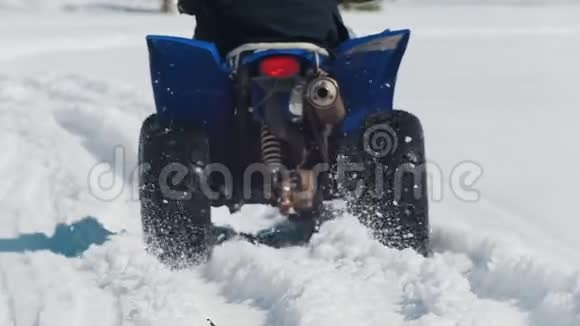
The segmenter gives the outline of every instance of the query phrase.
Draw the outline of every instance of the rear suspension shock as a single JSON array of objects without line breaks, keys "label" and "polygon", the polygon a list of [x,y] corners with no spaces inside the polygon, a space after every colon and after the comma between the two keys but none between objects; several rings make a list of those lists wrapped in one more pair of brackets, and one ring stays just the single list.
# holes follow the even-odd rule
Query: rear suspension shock
[{"label": "rear suspension shock", "polygon": [[263,162],[269,166],[274,167],[282,165],[282,151],[281,144],[280,140],[276,137],[266,125],[263,125],[261,131],[261,149]]}]

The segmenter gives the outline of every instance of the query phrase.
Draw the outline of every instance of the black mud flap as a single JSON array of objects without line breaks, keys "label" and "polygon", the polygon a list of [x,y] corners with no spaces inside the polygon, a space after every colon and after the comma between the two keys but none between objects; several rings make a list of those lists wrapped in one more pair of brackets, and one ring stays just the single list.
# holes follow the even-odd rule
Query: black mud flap
[{"label": "black mud flap", "polygon": [[429,254],[429,231],[427,176],[423,130],[419,119],[408,112],[400,111],[372,115],[365,123],[362,134],[355,137],[346,137],[340,148],[337,163],[337,177],[339,190],[347,201],[349,211],[359,218],[363,224],[369,227],[376,238],[387,246],[400,249],[411,248],[424,255]]}]

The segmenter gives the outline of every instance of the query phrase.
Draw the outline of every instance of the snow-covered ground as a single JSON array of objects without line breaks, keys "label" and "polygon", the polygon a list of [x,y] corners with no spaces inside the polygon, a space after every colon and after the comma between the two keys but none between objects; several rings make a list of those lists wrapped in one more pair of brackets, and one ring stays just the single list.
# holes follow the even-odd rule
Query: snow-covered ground
[{"label": "snow-covered ground", "polygon": [[[138,206],[132,185],[138,128],[142,119],[154,109],[149,88],[145,33],[191,35],[193,21],[187,17],[80,10],[75,12],[6,10],[0,12],[0,158],[0,240],[34,232],[52,232],[56,224],[95,215],[108,229],[120,233],[103,246],[90,248],[81,258],[67,258],[48,252],[0,253],[0,325],[205,325],[208,316],[218,325],[435,325],[580,326],[580,218],[576,204],[580,179],[578,138],[580,66],[580,6],[478,6],[442,7],[414,5],[390,6],[384,13],[348,14],[346,20],[360,35],[391,27],[411,27],[415,33],[400,75],[396,105],[420,115],[426,128],[429,157],[444,175],[431,208],[435,256],[425,259],[410,251],[400,252],[382,247],[370,238],[364,228],[347,215],[326,224],[308,246],[278,250],[233,241],[218,248],[208,264],[184,271],[169,271],[142,250]],[[476,163],[484,172],[474,187],[481,195],[474,203],[460,200],[449,184],[454,167],[468,161]],[[232,217],[216,209],[217,220],[250,229],[278,218],[269,208],[251,207]],[[94,192],[94,171],[107,168],[105,161],[119,167],[104,182],[116,181],[109,192]],[[115,165],[114,152],[126,157]]]}]

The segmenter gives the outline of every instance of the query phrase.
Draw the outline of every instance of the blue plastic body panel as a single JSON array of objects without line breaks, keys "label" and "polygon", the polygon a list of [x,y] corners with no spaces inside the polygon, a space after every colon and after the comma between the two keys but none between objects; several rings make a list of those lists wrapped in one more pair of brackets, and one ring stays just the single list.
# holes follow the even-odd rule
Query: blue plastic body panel
[{"label": "blue plastic body panel", "polygon": [[336,59],[331,63],[330,72],[337,80],[341,88],[342,95],[347,111],[347,115],[341,126],[343,133],[349,133],[361,131],[363,121],[370,114],[393,109],[393,102],[394,92],[398,70],[409,40],[410,34],[409,29],[399,31],[386,31],[380,34],[350,40],[342,44],[338,50]]},{"label": "blue plastic body panel", "polygon": [[[233,86],[230,77],[230,68],[220,56],[214,45],[208,42],[168,36],[148,36],[147,40],[149,48],[151,75],[157,111],[160,117],[191,122],[203,126],[212,137],[227,137],[233,118]],[[362,125],[366,117],[373,113],[392,110],[395,84],[398,70],[409,40],[410,30],[388,31],[378,34],[350,40],[342,44],[335,52],[335,58],[321,61],[322,67],[338,80],[348,113],[341,126],[343,133],[356,133],[362,131]],[[243,57],[241,64],[246,64],[257,61],[266,56],[284,53],[298,56],[313,63],[316,59],[312,54],[301,50],[270,50]]]},{"label": "blue plastic body panel", "polygon": [[229,69],[223,62],[215,46],[207,42],[182,38],[163,36],[148,36],[147,40],[149,49],[151,76],[157,112],[161,118],[196,123],[205,128],[210,134],[219,135],[220,131],[227,127],[233,118],[233,98],[232,83],[229,77]]}]

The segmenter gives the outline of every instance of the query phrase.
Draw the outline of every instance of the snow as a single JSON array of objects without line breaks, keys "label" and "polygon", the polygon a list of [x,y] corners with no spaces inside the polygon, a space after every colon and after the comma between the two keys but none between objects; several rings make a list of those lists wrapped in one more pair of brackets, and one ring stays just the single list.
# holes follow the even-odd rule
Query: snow
[{"label": "snow", "polygon": [[[120,233],[102,246],[92,248],[79,258],[67,258],[48,252],[0,253],[0,325],[206,325],[208,316],[218,325],[441,325],[580,326],[580,244],[576,185],[580,181],[578,136],[580,67],[580,26],[578,6],[432,6],[414,5],[389,5],[384,13],[347,14],[346,20],[361,35],[386,28],[409,27],[415,32],[399,78],[396,105],[418,114],[425,125],[430,159],[444,179],[437,184],[442,197],[432,201],[434,257],[424,258],[409,250],[400,252],[380,246],[351,215],[326,223],[308,246],[277,250],[233,241],[218,247],[208,264],[182,271],[170,271],[143,250],[134,180],[136,140],[141,120],[154,110],[148,82],[145,33],[190,35],[194,21],[188,17],[105,11],[54,11],[24,12],[14,9],[0,11],[0,30],[4,31],[0,56],[0,195],[0,239],[36,232],[52,233],[56,224],[95,215],[109,230]],[[281,219],[272,209],[253,205],[230,217],[225,209],[215,209],[216,221],[251,233]],[[461,201],[451,184],[454,168],[464,162],[474,163],[484,171],[474,186],[481,196],[476,202]],[[95,188],[95,182],[110,183],[110,189]]]},{"label": "snow", "polygon": [[159,11],[161,4],[161,0],[0,0],[0,9],[19,10],[19,11],[30,10],[39,11],[37,10],[52,11],[113,11],[138,12],[148,12]]}]

